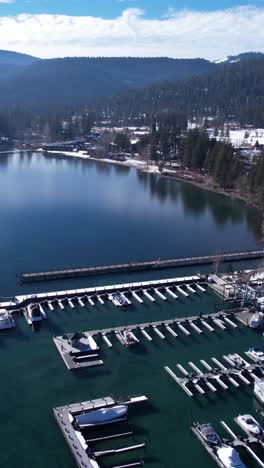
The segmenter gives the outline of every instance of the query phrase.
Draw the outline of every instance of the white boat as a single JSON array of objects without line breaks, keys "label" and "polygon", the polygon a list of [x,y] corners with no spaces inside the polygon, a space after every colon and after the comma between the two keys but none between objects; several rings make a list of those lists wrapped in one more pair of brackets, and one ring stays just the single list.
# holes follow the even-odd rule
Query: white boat
[{"label": "white boat", "polygon": [[246,354],[253,360],[256,362],[264,361],[264,354],[263,350],[259,347],[251,347]]},{"label": "white boat", "polygon": [[254,393],[259,400],[263,405],[264,401],[264,379],[262,379],[262,380],[254,382]]},{"label": "white boat", "polygon": [[249,367],[249,365],[241,356],[236,353],[232,354],[228,354],[227,356],[230,361],[232,361],[235,366],[245,367]]},{"label": "white boat", "polygon": [[249,327],[256,329],[264,327],[264,313],[260,312],[258,312],[254,314],[249,321]]},{"label": "white boat", "polygon": [[103,425],[113,423],[122,420],[126,417],[128,409],[127,405],[120,405],[110,408],[104,408],[93,411],[76,416],[75,419],[78,424],[79,428],[91,427],[99,425]]},{"label": "white boat", "polygon": [[32,323],[34,322],[41,321],[43,317],[42,316],[40,308],[38,304],[29,304],[26,309],[28,317],[31,321]]},{"label": "white boat", "polygon": [[258,438],[263,436],[263,429],[261,425],[250,415],[248,414],[244,414],[246,415],[239,415],[236,419],[237,422],[241,427],[248,435],[252,435]]},{"label": "white boat", "polygon": [[11,313],[9,312],[5,309],[0,309],[0,330],[8,329],[13,328],[15,327],[15,323]]},{"label": "white boat", "polygon": [[128,330],[124,330],[123,332],[121,331],[119,332],[121,339],[122,339],[125,346],[128,347],[132,346],[138,343],[139,341],[136,337],[132,332]]},{"label": "white boat", "polygon": [[229,446],[225,445],[224,445],[217,449],[216,453],[218,458],[222,464],[224,468],[246,468],[246,467],[242,462],[238,453],[235,449]]}]

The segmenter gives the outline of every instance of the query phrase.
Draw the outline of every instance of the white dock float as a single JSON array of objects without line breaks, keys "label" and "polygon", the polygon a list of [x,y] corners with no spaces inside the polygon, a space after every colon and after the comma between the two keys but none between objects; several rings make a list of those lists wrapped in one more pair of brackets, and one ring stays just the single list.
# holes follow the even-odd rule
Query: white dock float
[{"label": "white dock float", "polygon": [[168,332],[174,337],[176,338],[178,336],[176,332],[167,324],[165,324],[165,327]]},{"label": "white dock float", "polygon": [[245,377],[243,376],[241,372],[239,373],[237,373],[237,375],[241,380],[243,382],[248,385],[250,385],[250,381]]},{"label": "white dock float", "polygon": [[234,328],[237,328],[237,324],[236,324],[227,317],[224,317],[224,320],[230,325]]},{"label": "white dock float", "polygon": [[92,299],[90,299],[92,298],[88,296],[87,298],[90,305],[93,306],[95,305]]},{"label": "white dock float", "polygon": [[214,328],[209,325],[205,320],[201,320],[202,325],[206,327],[210,332],[214,332]]},{"label": "white dock float", "polygon": [[224,365],[215,358],[213,358],[215,357],[211,358],[214,363],[222,370],[226,371],[227,369]]},{"label": "white dock float", "polygon": [[190,333],[181,323],[177,323],[177,324],[180,329],[181,330],[182,330],[185,335],[189,336],[190,334]]},{"label": "white dock float", "polygon": [[84,307],[84,304],[81,298],[77,298],[77,300],[80,306],[83,307]]},{"label": "white dock float", "polygon": [[206,292],[206,289],[201,286],[200,284],[196,284],[197,289],[198,289],[202,292]]},{"label": "white dock float", "polygon": [[74,306],[73,302],[69,299],[68,298],[68,302],[71,308],[74,308]]},{"label": "white dock float", "polygon": [[141,342],[139,340],[132,331],[133,330],[129,330],[130,333],[134,340],[138,343]]},{"label": "white dock float", "polygon": [[140,328],[141,332],[150,343],[152,341],[152,337],[146,332],[144,328]]},{"label": "white dock float", "polygon": [[131,305],[132,304],[130,300],[126,297],[124,293],[122,293],[122,295],[126,300],[128,305]]},{"label": "white dock float", "polygon": [[138,295],[135,291],[132,291],[132,295],[141,305],[143,302],[143,301]]},{"label": "white dock float", "polygon": [[204,395],[205,393],[205,392],[200,385],[196,383],[197,384],[193,383],[194,386],[200,394]]},{"label": "white dock float", "polygon": [[165,340],[165,337],[159,329],[155,326],[152,327],[155,332],[161,339]]},{"label": "white dock float", "polygon": [[234,433],[224,421],[220,421],[221,424],[231,436],[235,441],[237,438],[237,437]]},{"label": "white dock float", "polygon": [[172,291],[171,290],[169,287],[165,287],[166,292],[172,297],[175,299],[178,299],[178,296]]},{"label": "white dock float", "polygon": [[64,308],[64,306],[61,300],[58,300],[58,304],[61,310],[65,309]]},{"label": "white dock float", "polygon": [[189,375],[187,371],[185,369],[181,364],[176,364],[177,368],[186,376],[188,376]]},{"label": "white dock float", "polygon": [[228,356],[224,355],[223,358],[227,363],[233,367],[235,367],[235,364]]},{"label": "white dock float", "polygon": [[180,286],[176,286],[177,290],[183,295],[186,297],[190,296],[188,294],[188,293],[185,292]]},{"label": "white dock float", "polygon": [[220,376],[216,376],[215,379],[215,381],[217,381],[221,387],[225,390],[229,389],[228,388],[228,386],[222,381]]},{"label": "white dock float", "polygon": [[226,330],[226,328],[219,319],[215,318],[213,318],[213,321],[220,329],[225,330]]},{"label": "white dock float", "polygon": [[155,288],[157,289],[154,289],[155,292],[161,299],[165,301],[166,300],[168,299],[158,290],[160,289]]},{"label": "white dock float", "polygon": [[189,285],[187,285],[187,289],[192,293],[196,293],[196,291]]},{"label": "white dock float", "polygon": [[211,366],[205,361],[204,360],[200,360],[201,363],[207,370],[212,371],[213,370]]},{"label": "white dock float", "polygon": [[191,321],[189,321],[190,326],[197,332],[200,334],[201,334],[203,333],[201,329]]},{"label": "white dock float", "polygon": [[239,385],[234,378],[233,378],[229,376],[227,376],[228,380],[237,388],[239,387]]},{"label": "white dock float", "polygon": [[188,361],[189,366],[193,368],[199,376],[204,376],[204,375],[201,371],[194,363],[190,361],[189,363]]},{"label": "white dock float", "polygon": [[51,302],[48,302],[48,306],[51,311],[54,311],[54,308]]},{"label": "white dock float", "polygon": [[[171,377],[178,383],[179,383],[179,379],[178,378],[172,370],[167,366],[164,367],[164,368]],[[192,392],[184,385],[181,385],[181,386],[185,392],[186,392],[188,396],[193,397],[193,396]]]},{"label": "white dock float", "polygon": [[101,305],[104,305],[104,301],[101,296],[97,296],[98,300]]},{"label": "white dock float", "polygon": [[102,333],[102,337],[105,342],[109,348],[112,348],[112,344],[108,338],[105,333]]},{"label": "white dock float", "polygon": [[214,385],[210,383],[212,382],[210,382],[206,380],[204,381],[205,383],[211,391],[215,392],[218,390],[213,386]]},{"label": "white dock float", "polygon": [[47,316],[44,310],[42,305],[40,303],[39,305],[40,311],[43,318],[46,319],[47,319]]},{"label": "white dock float", "polygon": [[155,302],[155,299],[151,296],[147,290],[143,290],[143,293],[151,302]]},{"label": "white dock float", "polygon": [[119,333],[116,331],[115,330],[115,335],[116,337],[123,346],[124,346],[124,342],[121,337]]},{"label": "white dock float", "polygon": [[250,371],[250,374],[256,382],[260,382],[262,379],[257,376],[253,371]]}]

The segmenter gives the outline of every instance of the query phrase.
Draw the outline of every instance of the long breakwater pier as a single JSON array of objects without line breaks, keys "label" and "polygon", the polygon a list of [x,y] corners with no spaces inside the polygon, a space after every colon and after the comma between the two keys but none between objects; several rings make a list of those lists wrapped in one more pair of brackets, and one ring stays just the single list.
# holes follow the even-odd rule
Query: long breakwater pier
[{"label": "long breakwater pier", "polygon": [[213,264],[216,260],[222,262],[230,262],[251,260],[264,259],[264,249],[260,250],[251,250],[235,252],[216,253],[212,255],[189,257],[182,257],[171,259],[159,259],[150,261],[132,262],[121,264],[74,268],[64,269],[60,269],[42,272],[22,273],[18,275],[21,282],[32,282],[47,281],[61,279],[81,277],[113,273],[132,272],[156,269],[163,269],[180,267],[185,266],[191,266],[207,264]]}]

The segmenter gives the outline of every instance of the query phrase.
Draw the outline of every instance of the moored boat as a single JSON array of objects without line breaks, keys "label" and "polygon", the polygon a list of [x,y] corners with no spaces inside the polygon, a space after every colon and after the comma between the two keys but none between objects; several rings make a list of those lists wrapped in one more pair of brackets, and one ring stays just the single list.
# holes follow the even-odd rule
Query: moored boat
[{"label": "moored boat", "polygon": [[42,316],[42,315],[39,304],[31,304],[26,308],[27,312],[28,318],[33,322],[41,321],[43,317]]},{"label": "moored boat", "polygon": [[263,429],[261,425],[250,415],[248,414],[244,414],[246,415],[239,415],[236,419],[237,422],[244,431],[249,435],[255,436],[257,438],[262,438],[263,436]]},{"label": "moored boat", "polygon": [[246,467],[241,460],[239,455],[237,451],[234,448],[227,445],[224,445],[217,449],[216,453],[218,458],[222,464],[223,467],[228,468],[246,468]]},{"label": "moored boat", "polygon": [[256,312],[251,318],[248,323],[250,327],[255,329],[262,328],[264,327],[264,313],[260,312]]},{"label": "moored boat", "polygon": [[93,426],[109,424],[125,419],[127,415],[128,407],[125,405],[120,405],[109,408],[102,408],[94,411],[90,411],[86,413],[76,416],[75,419],[77,423],[80,428],[93,427]]},{"label": "moored boat", "polygon": [[264,403],[264,379],[262,379],[262,380],[254,382],[254,393],[258,399],[263,405]]},{"label": "moored boat", "polygon": [[13,328],[15,327],[15,323],[11,313],[9,312],[5,309],[0,309],[0,330],[8,329]]}]

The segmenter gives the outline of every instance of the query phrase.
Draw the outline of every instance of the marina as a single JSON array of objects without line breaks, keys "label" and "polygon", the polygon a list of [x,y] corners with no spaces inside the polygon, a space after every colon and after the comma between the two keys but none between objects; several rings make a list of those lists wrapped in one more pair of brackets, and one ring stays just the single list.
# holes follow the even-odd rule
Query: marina
[{"label": "marina", "polygon": [[[123,395],[148,395],[149,404],[129,407],[127,420],[93,429],[83,429],[86,444],[97,457],[93,462],[105,468],[127,468],[144,465],[150,468],[190,468],[195,464],[204,468],[213,468],[215,463],[189,430],[192,422],[206,419],[213,422],[226,421],[231,429],[237,415],[251,414],[260,422],[260,404],[252,390],[253,378],[244,370],[242,375],[252,383],[247,386],[239,377],[229,375],[239,387],[226,378],[219,379],[229,388],[225,391],[217,381],[208,382],[207,388],[198,382],[192,390],[195,397],[188,399],[164,370],[165,365],[178,375],[177,362],[189,373],[208,372],[200,360],[221,371],[212,357],[228,369],[232,367],[223,357],[234,353],[255,364],[244,352],[254,347],[261,347],[263,340],[261,332],[247,327],[228,311],[220,314],[229,304],[225,303],[222,295],[208,284],[208,275],[213,272],[211,265],[205,264],[176,271],[156,268],[119,272],[106,278],[100,275],[60,279],[55,283],[19,282],[16,272],[60,270],[62,265],[74,270],[74,265],[125,265],[136,260],[186,258],[216,256],[220,245],[223,252],[259,251],[261,246],[257,243],[258,214],[238,201],[156,176],[96,162],[45,158],[34,153],[2,159],[0,179],[3,195],[0,202],[4,229],[1,233],[1,308],[7,310],[16,326],[1,332],[0,352],[1,377],[4,384],[1,389],[3,432],[0,443],[2,465],[15,468],[20,464],[37,468],[55,467],[74,468],[77,463],[52,414],[52,408],[75,407],[69,402],[90,402],[108,394],[118,405],[127,402]],[[92,337],[99,349],[84,351],[78,362],[101,360],[103,365],[80,368],[70,373],[53,341],[53,337],[65,337],[64,347],[70,352],[75,352],[67,338],[81,332],[100,331]],[[23,313],[32,304],[39,306],[41,320],[30,327]],[[125,295],[127,307],[117,306],[107,297],[116,293]],[[242,461],[251,468],[258,466],[247,451]],[[127,346],[126,329],[137,338],[132,346]],[[223,262],[218,271],[226,271],[230,264]],[[253,260],[244,267],[254,268]],[[114,330],[126,341],[121,343]],[[78,452],[81,443],[75,441]],[[253,375],[260,377],[256,368]],[[197,243],[192,241],[195,232]],[[240,434],[238,425],[234,432]]]}]

